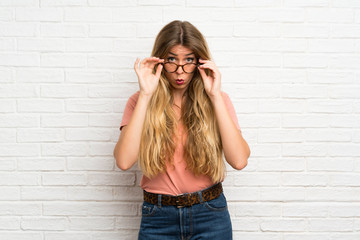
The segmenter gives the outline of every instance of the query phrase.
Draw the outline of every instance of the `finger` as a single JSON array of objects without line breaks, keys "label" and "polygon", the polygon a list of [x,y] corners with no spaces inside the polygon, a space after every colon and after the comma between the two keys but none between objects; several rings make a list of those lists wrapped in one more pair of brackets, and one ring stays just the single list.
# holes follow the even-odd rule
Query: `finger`
[{"label": "finger", "polygon": [[213,65],[209,64],[205,64],[198,66],[202,69],[210,69],[210,70],[215,72],[215,67]]},{"label": "finger", "polygon": [[154,67],[156,63],[161,62],[163,62],[163,58],[161,61],[158,57],[148,57],[144,59],[141,65],[141,67],[147,66],[148,67],[152,68]]},{"label": "finger", "polygon": [[204,63],[211,62],[211,60],[207,60],[199,58],[199,62]]},{"label": "finger", "polygon": [[206,79],[207,75],[206,76],[205,70],[198,67],[198,69],[202,78],[202,79]]},{"label": "finger", "polygon": [[156,77],[156,78],[160,78],[160,75],[163,68],[163,66],[164,65],[160,64],[157,66],[156,75],[155,73]]},{"label": "finger", "polygon": [[137,58],[134,65],[134,69],[137,74],[139,69],[138,63],[139,65],[139,60],[141,59]]}]

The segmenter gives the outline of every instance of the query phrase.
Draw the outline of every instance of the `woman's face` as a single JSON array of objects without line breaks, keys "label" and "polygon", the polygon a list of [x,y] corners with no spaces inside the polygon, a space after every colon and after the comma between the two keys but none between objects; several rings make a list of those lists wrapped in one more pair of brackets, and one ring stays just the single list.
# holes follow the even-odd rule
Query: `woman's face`
[{"label": "woman's face", "polygon": [[[183,65],[189,63],[197,63],[197,60],[193,51],[190,49],[181,45],[176,45],[171,48],[165,59],[164,63],[168,62],[171,63],[175,63],[179,65]],[[183,68],[179,66],[175,72],[171,73],[164,71],[166,77],[169,81],[172,87],[178,90],[186,90],[195,72],[189,73],[184,72]],[[189,69],[197,70],[195,65],[188,65]],[[172,68],[166,64],[164,67],[167,71]],[[190,71],[184,69],[188,72]]]}]

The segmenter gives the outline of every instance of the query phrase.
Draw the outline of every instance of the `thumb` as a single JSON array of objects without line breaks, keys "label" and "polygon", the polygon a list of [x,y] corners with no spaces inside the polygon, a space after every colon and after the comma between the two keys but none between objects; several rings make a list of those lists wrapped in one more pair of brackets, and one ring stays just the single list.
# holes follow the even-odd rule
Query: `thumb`
[{"label": "thumb", "polygon": [[207,74],[206,76],[205,70],[198,67],[198,69],[200,73],[200,74],[204,80],[205,78],[206,80]]},{"label": "thumb", "polygon": [[157,66],[157,69],[155,75],[158,79],[159,78],[162,70],[163,66],[164,65],[160,64]]}]

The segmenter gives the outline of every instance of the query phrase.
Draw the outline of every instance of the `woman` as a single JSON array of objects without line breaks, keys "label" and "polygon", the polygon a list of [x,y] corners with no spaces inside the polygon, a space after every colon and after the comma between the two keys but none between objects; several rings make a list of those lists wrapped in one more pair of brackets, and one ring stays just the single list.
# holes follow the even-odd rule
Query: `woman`
[{"label": "woman", "polygon": [[219,70],[211,59],[207,44],[199,30],[187,21],[173,21],[163,27],[156,38],[151,57],[142,60],[136,59],[134,68],[138,78],[140,90],[131,96],[126,105],[120,129],[121,133],[114,150],[114,155],[118,167],[123,170],[131,168],[138,159],[142,173],[141,186],[144,191],[144,201],[142,207],[142,216],[139,234],[139,239],[151,240],[194,239],[232,239],[232,228],[226,201],[221,184],[225,176],[225,166],[222,154],[233,168],[240,170],[246,166],[250,151],[249,146],[243,138],[233,106],[227,94],[221,91],[221,76]]}]

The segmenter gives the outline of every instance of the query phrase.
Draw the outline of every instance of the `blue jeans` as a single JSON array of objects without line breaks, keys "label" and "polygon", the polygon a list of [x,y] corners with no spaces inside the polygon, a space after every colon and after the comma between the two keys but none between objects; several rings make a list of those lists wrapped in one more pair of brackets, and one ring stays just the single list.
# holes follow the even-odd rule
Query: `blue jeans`
[{"label": "blue jeans", "polygon": [[142,216],[139,234],[139,240],[206,240],[232,240],[232,227],[226,199],[223,193],[217,198],[203,203],[201,193],[199,193],[201,203],[188,207],[165,206],[160,204],[155,205],[144,201],[142,207]]}]

